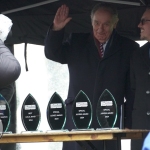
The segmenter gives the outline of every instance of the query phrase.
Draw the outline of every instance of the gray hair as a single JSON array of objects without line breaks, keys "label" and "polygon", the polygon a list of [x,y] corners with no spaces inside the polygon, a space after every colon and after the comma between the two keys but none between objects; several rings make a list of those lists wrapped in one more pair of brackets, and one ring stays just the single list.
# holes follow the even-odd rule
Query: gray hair
[{"label": "gray hair", "polygon": [[91,13],[91,19],[92,19],[96,11],[101,9],[105,10],[111,14],[112,14],[114,20],[118,20],[118,13],[116,8],[111,5],[107,3],[100,3],[96,5],[95,5],[92,10]]}]

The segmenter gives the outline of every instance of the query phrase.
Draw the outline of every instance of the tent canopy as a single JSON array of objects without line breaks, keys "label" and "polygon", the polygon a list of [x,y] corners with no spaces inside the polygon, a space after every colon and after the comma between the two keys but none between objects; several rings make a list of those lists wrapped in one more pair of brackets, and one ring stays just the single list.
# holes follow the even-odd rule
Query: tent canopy
[{"label": "tent canopy", "polygon": [[102,2],[106,2],[110,3],[115,6],[118,10],[119,16],[119,21],[117,27],[117,31],[122,35],[126,36],[135,40],[139,40],[139,30],[137,27],[143,12],[148,5],[150,4],[150,0],[45,0],[47,1],[41,0],[4,0],[0,0],[1,4],[0,9],[1,9],[1,13],[7,16],[11,19],[13,23],[12,32],[12,37],[6,41],[11,44],[28,43],[42,45],[44,44],[44,39],[48,29],[49,25],[52,24],[54,16],[57,10],[62,4],[66,4],[70,9],[70,15],[73,19],[66,25],[66,34],[73,32],[91,32],[91,25],[90,14],[91,10],[95,4]]}]

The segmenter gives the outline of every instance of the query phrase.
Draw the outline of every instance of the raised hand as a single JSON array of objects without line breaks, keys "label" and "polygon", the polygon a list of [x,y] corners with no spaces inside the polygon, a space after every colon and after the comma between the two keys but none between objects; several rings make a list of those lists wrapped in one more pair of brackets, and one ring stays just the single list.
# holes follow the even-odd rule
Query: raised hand
[{"label": "raised hand", "polygon": [[65,27],[65,25],[73,18],[69,17],[68,16],[69,12],[69,8],[65,5],[61,5],[63,6],[59,7],[54,18],[53,23],[53,30],[58,31],[56,30],[60,30]]}]

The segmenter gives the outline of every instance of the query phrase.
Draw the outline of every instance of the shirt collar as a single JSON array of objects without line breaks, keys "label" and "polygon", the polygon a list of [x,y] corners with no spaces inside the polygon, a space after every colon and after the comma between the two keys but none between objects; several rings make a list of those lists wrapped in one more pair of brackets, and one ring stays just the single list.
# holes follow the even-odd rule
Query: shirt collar
[{"label": "shirt collar", "polygon": [[[106,46],[109,40],[109,38],[103,45],[103,46],[104,52],[106,47]],[[100,45],[100,43],[94,36],[93,34],[94,39],[96,43],[96,45]]]}]

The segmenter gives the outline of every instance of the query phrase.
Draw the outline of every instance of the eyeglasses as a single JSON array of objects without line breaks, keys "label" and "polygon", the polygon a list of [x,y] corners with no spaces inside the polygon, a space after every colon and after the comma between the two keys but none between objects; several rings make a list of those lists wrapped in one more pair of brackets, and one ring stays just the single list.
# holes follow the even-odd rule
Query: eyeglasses
[{"label": "eyeglasses", "polygon": [[145,19],[141,19],[140,22],[143,26],[145,23],[145,22],[150,21],[150,20]]}]

